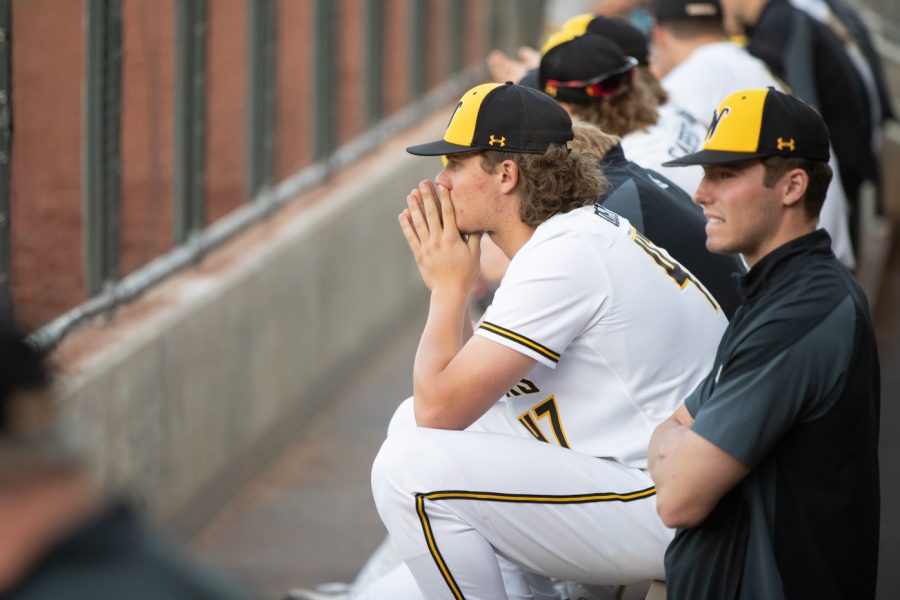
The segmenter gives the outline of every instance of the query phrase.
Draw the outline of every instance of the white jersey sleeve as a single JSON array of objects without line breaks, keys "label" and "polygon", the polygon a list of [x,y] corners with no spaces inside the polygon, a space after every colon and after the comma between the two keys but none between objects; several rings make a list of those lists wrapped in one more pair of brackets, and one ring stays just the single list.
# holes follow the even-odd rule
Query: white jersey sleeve
[{"label": "white jersey sleeve", "polygon": [[594,251],[577,231],[555,231],[552,237],[529,241],[515,256],[476,333],[535,359],[553,370],[572,340],[601,318],[610,285],[600,264],[591,272],[585,273],[583,262],[579,262],[579,256],[593,255]]}]

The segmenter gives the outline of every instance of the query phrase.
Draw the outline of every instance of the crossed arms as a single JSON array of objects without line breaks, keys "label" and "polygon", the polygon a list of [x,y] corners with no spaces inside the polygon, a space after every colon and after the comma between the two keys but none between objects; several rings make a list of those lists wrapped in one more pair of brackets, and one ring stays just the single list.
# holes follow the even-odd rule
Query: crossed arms
[{"label": "crossed arms", "polygon": [[683,528],[696,526],[706,518],[726,492],[732,488],[748,474],[749,469],[735,458],[690,429],[693,419],[683,403],[674,414],[657,427],[651,437],[648,452],[648,466],[657,490],[657,510],[665,526]]}]

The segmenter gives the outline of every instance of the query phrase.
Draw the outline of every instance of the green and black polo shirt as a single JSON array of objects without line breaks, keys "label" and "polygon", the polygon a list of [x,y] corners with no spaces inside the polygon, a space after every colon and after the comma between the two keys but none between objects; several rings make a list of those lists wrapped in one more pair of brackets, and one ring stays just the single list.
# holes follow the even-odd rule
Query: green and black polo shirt
[{"label": "green and black polo shirt", "polygon": [[723,498],[705,521],[696,527],[678,531],[666,554],[667,588],[671,600],[818,598],[862,599],[875,597],[879,519],[878,436],[880,379],[877,351],[866,298],[849,272],[832,255],[828,234],[820,230],[794,240],[766,256],[738,281],[743,300],[722,338],[711,373],[685,401],[694,419],[691,429],[752,469],[749,475]]}]

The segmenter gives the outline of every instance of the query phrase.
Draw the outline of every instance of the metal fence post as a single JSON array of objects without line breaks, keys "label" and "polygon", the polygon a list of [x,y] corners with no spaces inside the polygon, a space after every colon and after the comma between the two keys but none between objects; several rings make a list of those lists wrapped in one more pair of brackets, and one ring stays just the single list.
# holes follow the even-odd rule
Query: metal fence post
[{"label": "metal fence post", "polygon": [[501,35],[501,25],[499,17],[500,11],[500,0],[487,0],[486,29],[487,52],[500,47],[502,42]]},{"label": "metal fence post", "polygon": [[365,118],[366,126],[370,128],[377,124],[383,114],[384,22],[384,7],[383,0],[367,0],[366,11],[366,34],[365,55],[366,75],[366,95]]},{"label": "metal fence post", "polygon": [[0,323],[11,323],[13,307],[10,286],[11,263],[10,244],[10,216],[9,193],[12,126],[12,90],[11,67],[11,0],[0,0]]},{"label": "metal fence post", "polygon": [[118,274],[120,221],[121,113],[122,25],[122,0],[87,0],[86,29],[86,77],[84,111],[84,130],[82,159],[83,181],[83,235],[86,288],[89,295],[95,295],[115,280]]},{"label": "metal fence post", "polygon": [[525,10],[521,11],[519,22],[519,37],[516,42],[518,46],[525,45],[535,47],[540,44],[542,31],[543,20],[544,0],[529,0],[526,4]]},{"label": "metal fence post", "polygon": [[337,41],[336,36],[337,14],[337,3],[332,0],[316,0],[314,6],[314,16],[315,30],[313,40],[314,72],[314,157],[319,161],[325,159],[334,151],[336,143],[336,117],[337,87],[335,80],[337,75],[336,58]]},{"label": "metal fence post", "polygon": [[271,186],[274,181],[276,100],[277,8],[276,0],[247,0],[248,17],[247,120],[247,156],[248,174],[247,179],[248,195],[251,200],[262,190]]},{"label": "metal fence post", "polygon": [[409,79],[410,100],[415,101],[423,95],[427,87],[428,25],[428,9],[427,0],[410,0],[409,19]]},{"label": "metal fence post", "polygon": [[206,72],[206,53],[207,31],[206,0],[180,0],[177,4],[176,29],[176,54],[175,133],[175,169],[173,203],[173,232],[176,243],[182,243],[206,224],[205,195]]},{"label": "metal fence post", "polygon": [[451,77],[462,71],[465,65],[464,50],[464,45],[467,38],[465,30],[466,16],[466,4],[465,0],[456,0],[451,3],[450,8],[450,18],[451,46],[449,54],[449,67],[448,72]]}]

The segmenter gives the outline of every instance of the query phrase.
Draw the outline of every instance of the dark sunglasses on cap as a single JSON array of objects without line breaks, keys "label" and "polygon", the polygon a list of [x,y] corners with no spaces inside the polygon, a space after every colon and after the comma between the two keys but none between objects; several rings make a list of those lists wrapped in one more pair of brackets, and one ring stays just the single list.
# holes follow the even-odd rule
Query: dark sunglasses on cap
[{"label": "dark sunglasses on cap", "polygon": [[556,96],[556,89],[563,88],[583,88],[587,96],[604,97],[615,96],[623,90],[624,86],[632,83],[638,61],[632,57],[626,57],[626,64],[614,70],[596,76],[587,80],[561,81],[547,78],[545,85],[545,92],[552,96]]}]

